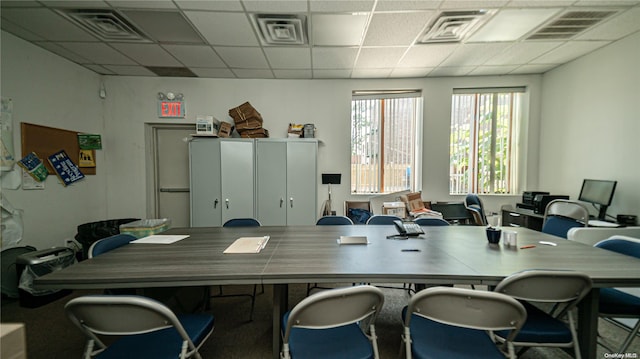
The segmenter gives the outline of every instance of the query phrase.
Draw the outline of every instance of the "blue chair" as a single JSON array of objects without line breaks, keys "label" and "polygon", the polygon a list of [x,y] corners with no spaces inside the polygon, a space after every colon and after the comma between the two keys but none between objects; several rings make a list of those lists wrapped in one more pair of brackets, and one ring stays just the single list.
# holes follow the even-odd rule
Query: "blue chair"
[{"label": "blue chair", "polygon": [[283,359],[298,358],[335,358],[340,359],[379,358],[375,326],[375,321],[384,303],[384,293],[378,288],[367,285],[355,286],[335,289],[319,292],[307,297],[301,301],[290,311],[285,314],[282,320],[283,336],[283,350],[281,354]]},{"label": "blue chair", "polygon": [[542,232],[564,238],[566,239],[568,231],[572,228],[577,227],[584,227],[588,225],[589,213],[587,209],[580,202],[559,199],[559,200],[550,201],[545,209]]},{"label": "blue chair", "polygon": [[349,218],[345,216],[324,216],[317,220],[316,225],[354,225],[353,221]]},{"label": "blue chair", "polygon": [[[519,332],[512,340],[514,346],[524,348],[519,354],[531,346],[573,348],[576,357],[580,359],[580,351],[573,314],[573,310],[581,299],[591,290],[592,284],[590,277],[584,273],[573,271],[551,270],[525,270],[511,275],[500,282],[493,291],[508,295],[520,301],[527,310],[527,318]],[[503,341],[511,334],[506,331],[495,331],[494,333],[497,339]],[[553,309],[548,312],[541,309],[532,303],[554,305]]]},{"label": "blue chair", "polygon": [[[261,223],[257,219],[251,218],[235,218],[227,221],[223,224],[223,227],[231,228],[242,227],[260,227]],[[218,294],[209,296],[213,298],[218,297],[228,297],[247,296],[251,298],[251,305],[249,321],[252,321],[255,305],[256,296],[257,292],[257,284],[253,285],[253,290],[251,294],[224,294],[222,285],[218,285]],[[264,293],[264,287],[262,284],[260,294]]]},{"label": "blue chair", "polygon": [[399,216],[387,215],[373,215],[367,220],[366,224],[369,225],[390,225],[394,224],[394,221],[398,220],[402,221],[402,218],[398,217]]},{"label": "blue chair", "polygon": [[511,341],[517,334],[528,316],[523,305],[515,299],[500,293],[452,287],[431,287],[418,292],[410,298],[408,306],[402,309],[404,331],[402,338],[404,351],[407,359],[416,358],[506,358],[486,330],[504,330],[510,333],[505,344],[509,358],[515,358],[515,351]]},{"label": "blue chair", "polygon": [[[604,346],[611,352],[626,353],[629,346],[640,330],[640,297],[612,288],[600,288],[599,315],[605,319],[628,331],[629,333],[618,350],[614,350],[604,343],[598,343]],[[609,238],[598,242],[593,246],[622,254],[640,258],[640,239],[626,236],[613,236]],[[612,318],[630,318],[639,319],[632,329],[623,324],[613,320]]]},{"label": "blue chair", "polygon": [[465,206],[472,216],[476,225],[480,225],[484,226],[488,225],[488,221],[485,213],[483,204],[478,195],[472,193],[466,195],[464,203],[465,203]]},{"label": "blue chair", "polygon": [[414,220],[414,222],[421,226],[448,226],[451,224],[445,220],[441,218],[431,217],[432,218],[426,217],[421,217],[423,218],[418,218]]},{"label": "blue chair", "polygon": [[[145,297],[129,295],[89,295],[73,299],[65,305],[65,312],[68,317],[87,337],[85,352],[85,358],[130,358],[147,359],[201,358],[199,349],[211,334],[214,328],[214,317],[209,314],[195,314],[177,315],[170,309],[158,301]],[[107,344],[101,339],[106,336],[118,337],[115,341],[109,340]]]},{"label": "blue chair", "polygon": [[117,234],[112,236],[101,239],[93,243],[90,247],[88,251],[88,258],[92,258],[107,252],[123,246],[128,244],[132,241],[138,239],[134,236],[129,234]]}]

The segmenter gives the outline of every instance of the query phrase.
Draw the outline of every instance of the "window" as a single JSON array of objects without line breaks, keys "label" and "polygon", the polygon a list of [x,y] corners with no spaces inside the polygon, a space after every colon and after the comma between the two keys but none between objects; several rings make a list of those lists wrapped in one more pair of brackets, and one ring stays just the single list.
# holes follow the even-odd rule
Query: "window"
[{"label": "window", "polygon": [[507,89],[466,89],[454,90],[452,101],[450,144],[450,194],[465,194],[471,192],[485,194],[512,194],[517,193],[518,164],[517,139],[523,104],[524,88],[509,88]]},{"label": "window", "polygon": [[422,101],[420,91],[410,90],[411,91],[381,92],[354,92],[351,105],[351,193],[375,194],[391,193],[406,190],[416,190],[416,183],[420,183],[420,177],[418,164],[421,152],[418,139],[421,138]]}]

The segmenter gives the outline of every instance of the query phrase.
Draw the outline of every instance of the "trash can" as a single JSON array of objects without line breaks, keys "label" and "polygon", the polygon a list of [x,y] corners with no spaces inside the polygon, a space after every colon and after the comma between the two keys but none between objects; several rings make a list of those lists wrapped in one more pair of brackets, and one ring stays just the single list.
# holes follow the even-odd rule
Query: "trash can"
[{"label": "trash can", "polygon": [[92,244],[98,240],[115,235],[120,233],[120,225],[139,220],[139,218],[126,218],[122,219],[114,219],[94,222],[82,224],[77,227],[77,233],[74,238],[82,245],[83,259],[88,259],[88,250]]},{"label": "trash can", "polygon": [[31,252],[20,255],[16,258],[16,270],[18,277],[18,283],[19,302],[21,307],[35,308],[49,303],[65,296],[72,292],[67,290],[35,289],[33,283],[34,279],[69,266],[75,262],[75,254],[72,248],[64,247],[55,247],[53,248]]}]

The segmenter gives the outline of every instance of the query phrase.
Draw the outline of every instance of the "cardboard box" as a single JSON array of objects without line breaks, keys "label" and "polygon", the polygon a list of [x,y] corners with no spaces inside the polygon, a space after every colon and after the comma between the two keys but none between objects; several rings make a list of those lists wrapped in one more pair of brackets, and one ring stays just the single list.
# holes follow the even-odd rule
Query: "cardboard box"
[{"label": "cardboard box", "polygon": [[232,129],[231,124],[227,122],[221,122],[220,125],[220,127],[218,131],[218,136],[226,138],[226,137],[230,137]]},{"label": "cardboard box", "polygon": [[261,122],[261,124],[263,120],[260,114],[249,102],[245,102],[239,106],[231,109],[229,109],[229,114],[234,120],[235,124],[245,121],[253,119]]},{"label": "cardboard box", "polygon": [[388,215],[393,215],[397,216],[401,218],[406,218],[406,206],[404,202],[384,202],[383,205],[383,214]]},{"label": "cardboard box", "polygon": [[411,193],[406,194],[406,201],[409,212],[413,212],[418,210],[425,209],[425,206],[423,201],[421,197],[421,192],[415,192]]}]

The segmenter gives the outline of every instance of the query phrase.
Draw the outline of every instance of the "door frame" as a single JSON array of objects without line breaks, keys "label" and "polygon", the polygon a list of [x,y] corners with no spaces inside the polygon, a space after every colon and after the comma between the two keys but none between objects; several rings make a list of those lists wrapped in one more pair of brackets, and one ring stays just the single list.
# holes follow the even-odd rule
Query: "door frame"
[{"label": "door frame", "polygon": [[145,123],[145,144],[146,149],[145,153],[146,173],[146,199],[147,197],[146,206],[147,218],[159,218],[159,210],[158,205],[159,201],[158,161],[159,163],[157,144],[158,146],[157,136],[158,130],[186,130],[191,129],[195,132],[195,123]]}]

